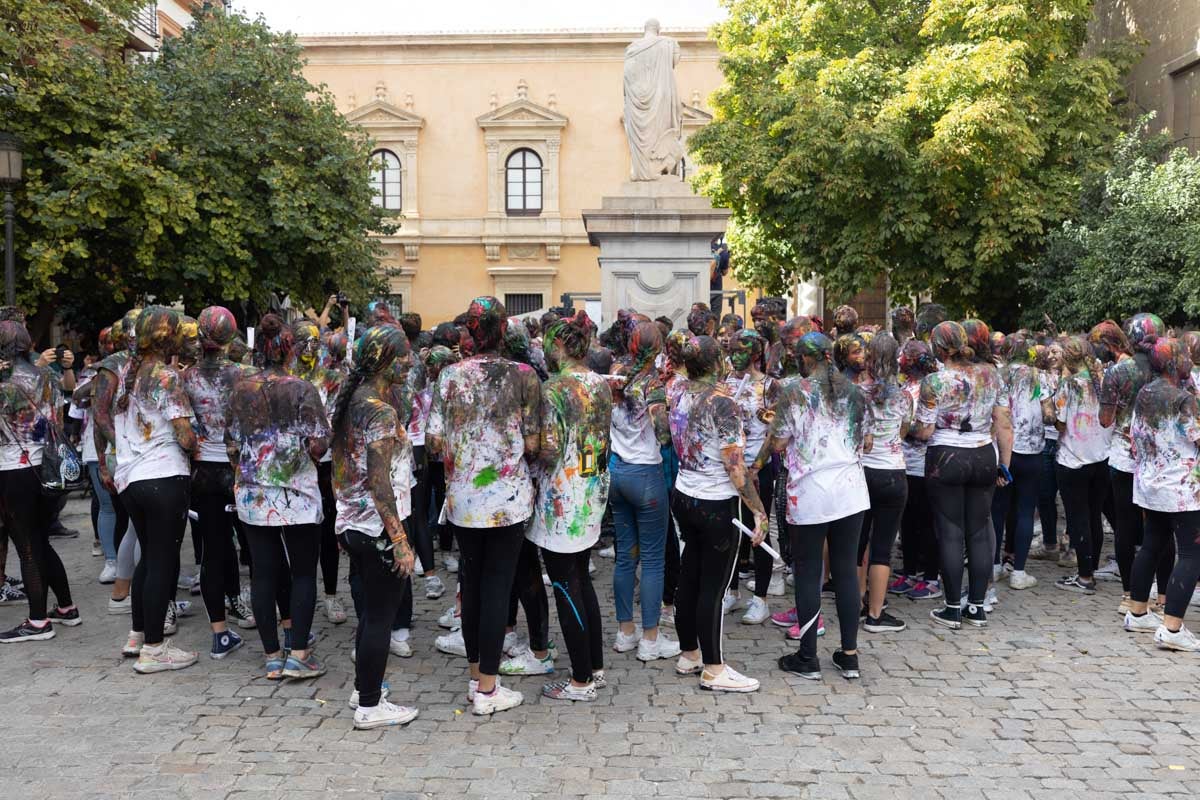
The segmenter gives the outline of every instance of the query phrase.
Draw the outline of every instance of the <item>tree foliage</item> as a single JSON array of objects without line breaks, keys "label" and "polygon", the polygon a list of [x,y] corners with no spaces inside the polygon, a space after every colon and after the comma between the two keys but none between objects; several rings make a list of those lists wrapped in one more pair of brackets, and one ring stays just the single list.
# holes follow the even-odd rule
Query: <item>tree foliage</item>
[{"label": "tree foliage", "polygon": [[697,184],[719,204],[732,208],[744,249],[738,253],[739,279],[773,290],[816,276],[833,295],[849,295],[889,273],[893,293],[910,296],[927,290],[946,305],[996,313],[995,306],[1014,302],[1016,267],[1038,247],[1046,230],[1065,219],[1079,193],[1079,172],[1099,165],[1118,131],[1120,77],[1134,53],[1131,45],[1082,56],[1091,0],[727,0],[729,17],[714,30],[721,48],[725,84],[713,97],[716,121],[691,139],[703,168]]},{"label": "tree foliage", "polygon": [[18,300],[24,307],[59,313],[82,326],[113,319],[115,311],[149,295],[164,303],[181,300],[191,309],[219,300],[239,311],[251,302],[260,310],[288,294],[295,304],[314,303],[335,287],[359,299],[379,288],[375,247],[367,232],[389,230],[372,201],[368,178],[369,142],[340,116],[329,93],[304,80],[300,48],[293,38],[236,15],[204,14],[180,38],[166,42],[157,60],[125,58],[126,25],[138,3],[125,0],[7,0],[0,23],[0,118],[23,142],[27,178],[17,192]]},{"label": "tree foliage", "polygon": [[1117,142],[1112,167],[1086,179],[1077,214],[1048,235],[1045,252],[1029,266],[1024,281],[1032,300],[1025,319],[1035,325],[1046,313],[1063,329],[1084,329],[1103,318],[1122,320],[1140,311],[1152,311],[1174,324],[1200,319],[1200,159],[1183,148],[1173,148],[1167,135],[1147,135],[1147,118]]}]

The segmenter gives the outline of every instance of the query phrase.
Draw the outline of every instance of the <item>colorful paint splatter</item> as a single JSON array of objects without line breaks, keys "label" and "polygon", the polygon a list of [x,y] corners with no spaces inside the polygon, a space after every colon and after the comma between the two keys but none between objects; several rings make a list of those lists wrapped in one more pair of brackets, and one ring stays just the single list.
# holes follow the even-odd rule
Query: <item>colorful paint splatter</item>
[{"label": "colorful paint splatter", "polygon": [[1200,413],[1196,398],[1183,388],[1160,376],[1147,384],[1137,396],[1130,427],[1134,468],[1133,500],[1137,506],[1154,511],[1177,512],[1200,510],[1200,449],[1195,442],[1200,439]]}]

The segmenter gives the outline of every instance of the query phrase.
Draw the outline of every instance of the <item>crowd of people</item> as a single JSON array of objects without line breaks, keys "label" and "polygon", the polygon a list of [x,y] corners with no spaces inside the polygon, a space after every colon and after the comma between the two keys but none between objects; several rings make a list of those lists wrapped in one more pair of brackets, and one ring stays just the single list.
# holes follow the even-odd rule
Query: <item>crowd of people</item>
[{"label": "crowd of people", "polygon": [[[570,669],[541,688],[549,700],[590,701],[604,688],[607,645],[646,662],[665,659],[707,691],[753,692],[761,685],[726,661],[723,620],[737,610],[744,624],[779,624],[799,646],[777,662],[785,672],[821,679],[822,600],[832,598],[839,623],[832,665],[846,679],[859,678],[858,631],[878,636],[906,628],[887,608],[889,596],[931,602],[930,624],[950,629],[988,626],[1000,583],[1019,591],[1036,585],[1027,560],[1050,559],[1073,571],[1054,584],[1063,591],[1093,595],[1099,579],[1121,580],[1123,625],[1170,650],[1200,651],[1183,619],[1200,575],[1200,428],[1197,405],[1200,334],[1171,332],[1153,313],[1100,323],[1085,334],[993,332],[981,320],[952,321],[938,304],[892,310],[890,331],[863,324],[848,305],[837,309],[827,334],[820,318],[787,317],[783,300],[762,297],[745,321],[695,304],[683,329],[625,308],[602,333],[583,311],[561,309],[519,322],[493,297],[479,297],[457,318],[426,331],[418,314],[393,315],[384,301],[370,303],[356,330],[329,329],[325,314],[292,322],[268,313],[245,341],[230,310],[213,305],[192,318],[161,305],[133,310],[98,335],[102,353],[73,379],[68,415],[82,422],[82,454],[93,488],[93,520],[112,594],[106,611],[132,619],[123,651],[139,674],[184,669],[199,658],[172,643],[188,588],[200,596],[212,630],[211,658],[223,659],[245,643],[233,627],[258,630],[267,680],[308,680],[325,673],[311,625],[319,608],[333,625],[348,619],[337,593],[341,553],[347,554],[354,612],[355,727],[406,724],[418,711],[388,702],[387,657],[411,657],[414,577],[434,601],[447,590],[438,570],[457,575],[456,603],[439,619],[438,649],[468,659],[467,701],[480,716],[512,708],[524,700],[500,676],[553,674],[559,655],[549,636],[550,587]],[[0,635],[1,643],[41,642],[82,621],[66,571],[47,534],[59,504],[38,471],[61,418],[63,379],[35,353],[19,312],[0,309],[0,520],[20,559],[21,579],[4,577],[5,601],[26,598],[29,618]],[[607,630],[591,576],[593,555],[614,557],[615,629]],[[199,575],[181,569],[181,548],[189,527]],[[1101,565],[1105,517],[1114,531],[1115,561]],[[795,600],[773,614],[768,599],[789,593]],[[1058,540],[1058,496],[1065,515],[1067,541]],[[518,606],[526,614],[527,638],[516,634]]]}]

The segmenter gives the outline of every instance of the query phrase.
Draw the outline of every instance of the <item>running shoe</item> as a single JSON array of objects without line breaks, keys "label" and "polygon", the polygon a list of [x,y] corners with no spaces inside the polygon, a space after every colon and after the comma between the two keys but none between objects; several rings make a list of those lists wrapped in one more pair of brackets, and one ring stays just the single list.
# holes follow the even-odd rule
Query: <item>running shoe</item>
[{"label": "running shoe", "polygon": [[41,627],[35,626],[27,619],[13,628],[0,633],[0,643],[18,643],[48,640],[54,638],[55,632],[52,623],[48,621]]},{"label": "running shoe", "polygon": [[348,620],[344,605],[336,595],[325,595],[323,603],[323,609],[326,617],[329,622],[336,625],[344,623]]},{"label": "running shoe", "polygon": [[1054,583],[1054,586],[1065,591],[1087,595],[1095,594],[1096,590],[1096,586],[1094,581],[1086,581],[1080,578],[1077,573],[1062,578]]},{"label": "running shoe", "polygon": [[902,621],[889,614],[883,610],[878,617],[867,616],[863,618],[863,625],[865,630],[872,633],[880,633],[899,632],[905,630],[906,624]]},{"label": "running shoe", "polygon": [[913,600],[924,600],[937,599],[943,597],[943,592],[939,580],[931,580],[929,581],[917,581],[906,595]]},{"label": "running shoe", "polygon": [[283,671],[286,661],[282,655],[277,657],[267,658],[264,669],[266,680],[279,681],[283,679]]},{"label": "running shoe", "polygon": [[327,671],[311,652],[306,658],[301,659],[291,654],[287,656],[282,673],[283,677],[294,680],[305,680],[319,677]]},{"label": "running shoe", "polygon": [[126,657],[135,657],[139,656],[144,643],[144,634],[140,632],[136,632],[131,630],[128,635],[126,644],[122,648],[122,655]]},{"label": "running shoe", "polygon": [[176,634],[178,629],[178,613],[176,603],[173,601],[168,603],[164,619],[164,623],[163,627],[164,635],[169,636]]},{"label": "running shoe", "polygon": [[131,614],[132,603],[131,598],[128,594],[125,598],[118,600],[110,597],[107,604],[107,613],[111,615]]},{"label": "running shoe", "polygon": [[598,549],[597,551],[597,555],[602,558],[611,559],[615,559],[615,548],[611,545]]},{"label": "running shoe", "polygon": [[1161,649],[1165,649],[1188,652],[1195,652],[1200,651],[1200,641],[1185,626],[1181,626],[1179,630],[1172,632],[1163,625],[1159,625],[1154,636],[1156,645]]},{"label": "running shoe", "polygon": [[779,658],[777,664],[781,670],[792,673],[809,680],[821,680],[821,673],[819,659],[815,657],[807,659],[803,658],[797,653],[791,653]]},{"label": "running shoe", "polygon": [[445,585],[437,575],[426,578],[425,583],[425,587],[426,599],[433,600],[440,599],[445,593]]},{"label": "running shoe", "polygon": [[832,599],[836,597],[835,589],[832,580],[830,580],[823,583],[821,591],[823,599],[824,598]]},{"label": "running shoe", "polygon": [[860,678],[860,674],[859,663],[857,654],[850,655],[840,650],[834,652],[832,659],[833,662],[845,679],[851,680]]},{"label": "running shoe", "polygon": [[366,730],[383,727],[404,725],[415,719],[419,713],[418,709],[414,708],[394,705],[386,700],[381,699],[377,705],[372,707],[357,707],[354,714],[353,725],[355,729]]},{"label": "running shoe", "polygon": [[537,675],[554,674],[554,656],[548,652],[545,658],[540,659],[528,648],[524,648],[515,655],[501,662],[499,669],[501,675]]},{"label": "running shoe", "polygon": [[438,625],[445,629],[452,630],[458,630],[461,626],[461,616],[454,606],[452,606],[438,618]]},{"label": "running shoe", "polygon": [[91,550],[92,557],[99,557],[103,556],[103,549],[101,544],[98,539],[94,539],[92,545],[92,552]]},{"label": "running shoe", "polygon": [[235,632],[227,629],[226,631],[212,634],[213,638],[212,648],[210,652],[210,658],[218,660],[223,659],[227,656],[241,647],[244,643],[243,639]]},{"label": "running shoe", "polygon": [[783,596],[786,590],[784,576],[782,573],[773,573],[768,585],[767,596]]},{"label": "running shoe", "polygon": [[100,584],[111,584],[115,582],[117,575],[117,568],[115,560],[105,560],[104,565],[97,579]]},{"label": "running shoe", "polygon": [[597,695],[594,683],[590,682],[582,687],[576,686],[568,678],[543,685],[542,696],[550,699],[589,702],[595,700]]},{"label": "running shoe", "polygon": [[435,642],[435,648],[439,651],[448,654],[463,657],[467,656],[465,644],[461,628],[446,635],[436,637]]},{"label": "running shoe", "polygon": [[1159,627],[1163,624],[1162,618],[1150,610],[1139,616],[1127,611],[1125,615],[1123,626],[1125,631],[1140,633],[1155,633]]},{"label": "running shoe", "polygon": [[256,629],[256,621],[245,590],[236,597],[228,598],[226,604],[226,619],[244,629]]},{"label": "running shoe", "polygon": [[505,634],[502,646],[502,650],[505,655],[511,657],[529,644],[524,636],[516,631],[510,631]]},{"label": "running shoe", "polygon": [[656,639],[650,640],[643,638],[639,641],[636,656],[638,660],[645,662],[661,659],[667,659],[674,658],[680,654],[681,650],[678,642],[670,639],[661,629]]},{"label": "running shoe", "polygon": [[143,644],[138,659],[133,665],[133,669],[140,674],[150,674],[166,671],[180,670],[195,664],[199,654],[174,647],[168,637],[159,645],[155,647]]},{"label": "running shoe", "polygon": [[1023,570],[1021,571],[1013,571],[1009,576],[1008,584],[1011,589],[1020,590],[1031,588],[1038,584],[1038,579],[1034,576]]},{"label": "running shoe", "polygon": [[641,632],[636,626],[634,632],[630,634],[626,634],[618,628],[616,638],[613,647],[614,652],[623,653],[629,652],[637,648],[641,639]]},{"label": "running shoe", "polygon": [[899,595],[905,595],[909,594],[917,583],[906,575],[896,575],[889,584],[887,589],[888,593]]},{"label": "running shoe", "polygon": [[0,587],[0,603],[21,602],[25,602],[27,598],[21,584],[8,583],[6,578],[6,582]]},{"label": "running shoe", "polygon": [[726,664],[724,669],[719,675],[712,675],[706,670],[701,672],[700,688],[704,690],[737,693],[747,693],[757,691],[761,685],[758,680],[743,675],[730,666]]},{"label": "running shoe", "polygon": [[183,590],[190,590],[194,584],[198,582],[199,578],[198,574],[190,574],[181,572],[177,580],[177,588]]},{"label": "running shoe", "polygon": [[409,638],[401,639],[397,638],[394,632],[389,641],[389,652],[393,655],[403,658],[408,658],[413,656],[414,652]]},{"label": "running shoe", "polygon": [[740,596],[736,590],[731,590],[727,589],[722,600],[722,610],[725,615],[735,610],[740,610],[745,607],[746,603]]},{"label": "running shoe", "polygon": [[1106,581],[1117,581],[1121,580],[1121,576],[1119,567],[1115,558],[1110,557],[1104,565],[1096,570],[1093,575],[1094,579]]},{"label": "running shoe", "polygon": [[798,623],[797,610],[793,607],[787,611],[775,613],[770,618],[772,623],[781,627],[790,628]]},{"label": "running shoe", "polygon": [[[789,628],[785,636],[787,639],[797,641],[801,639],[801,628],[798,623]],[[825,635],[826,631],[823,619],[823,615],[819,615],[817,625],[817,636],[821,637]]]},{"label": "running shoe", "polygon": [[51,622],[60,624],[64,626],[71,627],[78,626],[83,622],[77,607],[74,606],[65,611],[58,608],[51,608],[48,614],[48,618]]},{"label": "running shoe", "polygon": [[489,715],[521,705],[523,701],[523,695],[519,692],[508,689],[500,685],[498,677],[496,685],[491,694],[476,690],[473,701],[472,713],[481,716]]},{"label": "running shoe", "polygon": [[769,607],[764,599],[752,595],[748,604],[746,612],[741,619],[742,624],[759,625],[771,617]]},{"label": "running shoe", "polygon": [[448,553],[446,553],[443,559],[444,566],[447,572],[453,574],[458,573],[459,569],[459,560],[454,556]]}]

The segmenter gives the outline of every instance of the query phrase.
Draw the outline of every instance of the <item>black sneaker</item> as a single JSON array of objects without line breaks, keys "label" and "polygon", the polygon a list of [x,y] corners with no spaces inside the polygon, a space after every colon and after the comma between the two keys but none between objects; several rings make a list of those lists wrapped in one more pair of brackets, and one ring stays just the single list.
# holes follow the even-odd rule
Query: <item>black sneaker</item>
[{"label": "black sneaker", "polygon": [[822,586],[822,596],[828,598],[833,598],[836,596],[832,580],[825,582]]},{"label": "black sneaker", "polygon": [[48,612],[48,619],[55,623],[59,623],[65,626],[72,627],[80,625],[82,620],[77,607],[73,607],[67,611],[61,611],[57,608],[53,608]]},{"label": "black sneaker", "polygon": [[47,536],[53,538],[78,538],[80,534],[77,530],[67,528],[60,523],[58,523],[48,531]]},{"label": "black sneaker", "polygon": [[832,660],[845,679],[850,680],[860,678],[860,674],[858,658],[857,654],[849,655],[840,650],[833,653]]},{"label": "black sneaker", "polygon": [[17,626],[0,634],[0,643],[15,643],[46,640],[54,638],[55,634],[52,623],[47,622],[45,626],[39,628],[32,625],[28,619]]},{"label": "black sneaker", "polygon": [[937,624],[953,629],[961,629],[961,623],[962,613],[960,608],[954,608],[946,606],[941,609],[930,612],[930,618]]},{"label": "black sneaker", "polygon": [[877,618],[873,618],[868,615],[863,618],[864,629],[869,632],[878,633],[898,632],[906,629],[906,623],[896,618],[884,611],[883,610]]},{"label": "black sneaker", "polygon": [[[866,598],[864,597],[862,605],[860,609],[860,619],[865,619],[869,617],[869,606]],[[881,609],[881,618],[885,616],[882,612],[886,611],[889,607],[889,603],[885,600]]]},{"label": "black sneaker", "polygon": [[798,653],[792,653],[781,657],[778,661],[778,665],[781,670],[792,673],[809,680],[820,680],[821,676],[819,660],[816,656],[809,659],[802,658]]},{"label": "black sneaker", "polygon": [[978,627],[983,627],[987,625],[987,620],[986,613],[982,605],[968,604],[962,612],[962,620],[968,624]]},{"label": "black sneaker", "polygon": [[1095,594],[1096,590],[1096,583],[1094,579],[1090,581],[1083,579],[1077,574],[1067,576],[1055,582],[1054,587],[1071,592],[1089,595]]}]

